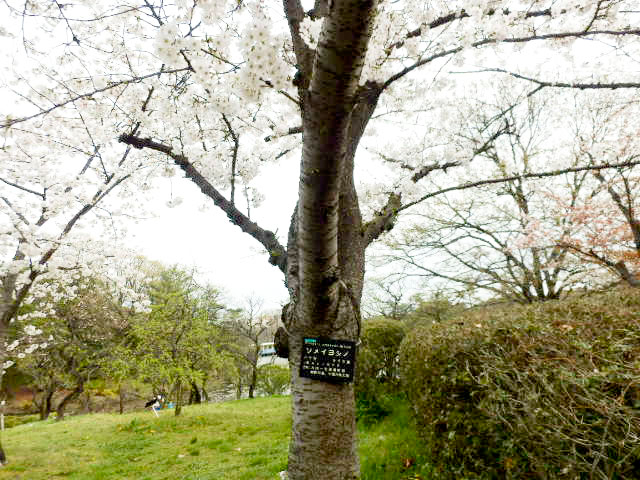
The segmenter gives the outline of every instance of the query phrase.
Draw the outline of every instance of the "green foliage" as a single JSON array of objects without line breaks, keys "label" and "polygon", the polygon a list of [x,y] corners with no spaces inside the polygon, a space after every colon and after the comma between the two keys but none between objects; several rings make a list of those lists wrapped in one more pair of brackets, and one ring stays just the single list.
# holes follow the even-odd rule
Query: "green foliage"
[{"label": "green foliage", "polygon": [[[133,374],[152,385],[154,391],[168,393],[175,392],[177,406],[181,406],[183,389],[191,383],[200,383],[212,371],[217,369],[223,361],[223,355],[219,353],[220,328],[216,325],[217,314],[222,307],[218,302],[218,292],[210,288],[204,289],[195,283],[193,274],[174,268],[159,271],[148,287],[148,293],[151,303],[151,312],[138,316],[132,324],[129,334],[128,345],[124,354],[113,359],[109,372],[116,381]],[[136,370],[130,369],[133,364]],[[177,407],[176,414],[180,413]]]},{"label": "green foliage", "polygon": [[278,365],[265,365],[260,367],[259,366],[257,385],[259,391],[266,395],[280,395],[286,393],[290,385],[290,370],[286,367]]},{"label": "green foliage", "polygon": [[401,376],[428,451],[436,465],[437,478],[632,478],[640,469],[640,446],[636,440],[640,435],[640,291],[621,287],[609,292],[526,306],[513,305],[470,311],[458,317],[416,329],[404,341],[400,351]]},{"label": "green foliage", "polygon": [[37,415],[5,415],[4,422],[5,428],[10,428],[29,423],[37,421],[40,417]]},{"label": "green foliage", "polygon": [[355,381],[356,401],[358,420],[369,423],[373,422],[390,413],[391,407],[400,391],[398,368],[398,351],[406,330],[399,321],[378,318],[369,320],[364,324],[361,338],[362,342],[358,350],[356,364]]},{"label": "green foliage", "polygon": [[[101,368],[104,364],[104,360],[123,338],[127,329],[131,313],[130,309],[123,306],[108,283],[99,279],[79,276],[72,285],[75,295],[70,297],[66,294],[65,286],[58,286],[58,299],[52,296],[40,299],[36,302],[49,307],[50,312],[46,317],[38,316],[14,322],[19,331],[25,324],[32,324],[43,333],[29,339],[40,346],[36,350],[18,359],[17,366],[27,379],[24,383],[29,384],[35,391],[40,393],[34,400],[40,410],[42,418],[46,418],[51,407],[57,408],[61,417],[64,416],[65,398],[71,398],[83,390],[91,390],[87,381],[102,374]],[[63,389],[70,391],[55,407],[48,401],[55,392]]]}]

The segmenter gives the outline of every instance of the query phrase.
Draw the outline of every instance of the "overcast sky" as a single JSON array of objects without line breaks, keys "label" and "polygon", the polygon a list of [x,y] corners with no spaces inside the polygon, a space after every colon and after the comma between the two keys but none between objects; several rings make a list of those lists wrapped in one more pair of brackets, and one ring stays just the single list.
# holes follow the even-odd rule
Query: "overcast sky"
[{"label": "overcast sky", "polygon": [[[275,309],[286,303],[288,295],[283,282],[284,277],[278,268],[268,263],[268,256],[261,244],[232,224],[223,212],[206,197],[190,181],[178,175],[172,178],[158,181],[155,197],[159,202],[153,207],[154,218],[142,220],[129,226],[129,235],[124,239],[125,243],[150,259],[161,261],[168,265],[178,264],[187,268],[195,266],[203,279],[223,290],[229,303],[240,307],[247,296],[254,295],[263,299],[265,311]],[[251,218],[264,228],[276,232],[281,243],[286,246],[286,235],[297,196],[299,159],[292,156],[280,165],[272,166],[252,182],[266,197],[261,207],[251,212]],[[166,206],[172,195],[181,197],[183,201],[179,206],[171,208]]]}]

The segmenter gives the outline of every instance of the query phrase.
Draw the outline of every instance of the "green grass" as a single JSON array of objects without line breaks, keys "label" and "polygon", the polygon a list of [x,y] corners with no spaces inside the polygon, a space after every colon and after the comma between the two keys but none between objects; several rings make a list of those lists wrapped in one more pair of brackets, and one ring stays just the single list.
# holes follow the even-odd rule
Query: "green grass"
[{"label": "green grass", "polygon": [[[52,420],[22,425],[6,430],[1,438],[10,462],[0,472],[0,480],[47,480],[64,479],[87,480],[119,479],[154,480],[241,480],[276,479],[278,472],[286,469],[290,424],[290,398],[276,397],[185,407],[181,416],[176,418],[171,410],[161,411],[158,419],[149,411],[126,414],[94,414],[72,417],[58,423]],[[425,479],[426,460],[418,454],[418,444],[411,426],[407,409],[402,405],[396,413],[374,426],[359,430],[363,479]],[[412,466],[406,468],[404,464],[409,458]]]},{"label": "green grass", "polygon": [[414,422],[411,416],[408,404],[398,400],[392,413],[376,424],[366,427],[360,426],[359,437],[359,447],[361,463],[361,475],[363,480],[426,480],[431,478],[431,466],[423,451],[422,443],[418,437]]},{"label": "green grass", "polygon": [[175,417],[173,410],[163,410],[157,419],[149,410],[124,415],[110,414],[93,414],[68,418],[64,422],[46,421],[22,425],[5,431],[2,438],[9,461],[8,465],[0,470],[0,479],[44,480],[61,479],[94,480],[113,479],[160,480],[189,480],[222,479],[239,480],[272,479],[286,467],[290,420],[290,401],[288,397],[273,397],[186,407],[180,417]]}]

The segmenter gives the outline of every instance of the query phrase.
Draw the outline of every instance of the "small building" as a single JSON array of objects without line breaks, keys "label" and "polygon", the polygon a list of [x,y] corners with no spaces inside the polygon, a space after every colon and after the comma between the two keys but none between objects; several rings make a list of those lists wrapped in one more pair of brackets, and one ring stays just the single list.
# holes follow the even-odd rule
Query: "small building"
[{"label": "small building", "polygon": [[258,367],[266,365],[275,365],[287,367],[289,366],[288,360],[283,358],[278,357],[276,354],[275,346],[273,342],[260,343],[260,349],[258,355],[258,359],[257,363]]}]

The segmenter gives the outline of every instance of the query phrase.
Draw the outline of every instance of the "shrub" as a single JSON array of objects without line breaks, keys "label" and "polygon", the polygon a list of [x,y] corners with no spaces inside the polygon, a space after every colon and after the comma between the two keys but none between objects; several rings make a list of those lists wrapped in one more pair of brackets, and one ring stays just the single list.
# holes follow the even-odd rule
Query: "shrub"
[{"label": "shrub", "polygon": [[417,329],[405,338],[400,351],[401,377],[422,435],[440,478],[633,478],[640,469],[640,297],[640,291],[620,287],[614,291],[527,306],[505,306],[472,311],[444,322]]},{"label": "shrub", "polygon": [[369,320],[364,324],[361,338],[362,342],[358,350],[356,362],[355,385],[358,418],[362,421],[369,423],[378,420],[391,412],[394,399],[400,391],[398,364],[398,354],[400,345],[405,335],[404,327],[397,321],[382,318]]},{"label": "shrub", "polygon": [[274,395],[286,393],[290,385],[290,373],[289,368],[277,365],[263,365],[258,370],[258,376],[257,387],[260,392],[266,395]]}]

